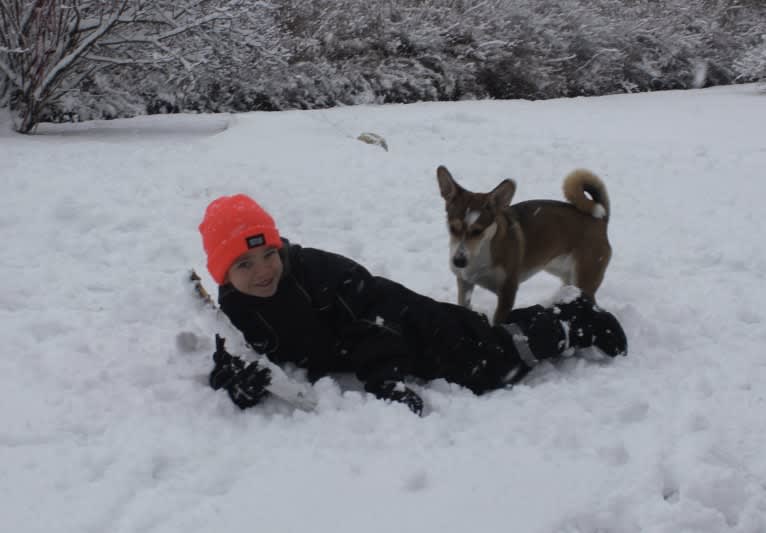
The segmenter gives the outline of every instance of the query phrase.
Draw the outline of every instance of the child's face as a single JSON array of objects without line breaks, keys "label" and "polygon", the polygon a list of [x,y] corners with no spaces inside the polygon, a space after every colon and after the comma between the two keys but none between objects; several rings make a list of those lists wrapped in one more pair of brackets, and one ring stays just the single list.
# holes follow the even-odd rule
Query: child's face
[{"label": "child's face", "polygon": [[276,248],[264,246],[251,249],[237,258],[227,272],[227,280],[240,292],[256,297],[267,298],[275,295],[283,270],[283,264]]}]

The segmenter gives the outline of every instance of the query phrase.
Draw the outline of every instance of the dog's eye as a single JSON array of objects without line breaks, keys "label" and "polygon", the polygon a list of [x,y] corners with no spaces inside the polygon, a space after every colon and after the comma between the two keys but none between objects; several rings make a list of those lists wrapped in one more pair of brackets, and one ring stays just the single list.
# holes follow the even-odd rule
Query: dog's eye
[{"label": "dog's eye", "polygon": [[478,228],[471,228],[468,233],[469,236],[472,237],[477,237],[481,235],[482,231],[482,229]]}]

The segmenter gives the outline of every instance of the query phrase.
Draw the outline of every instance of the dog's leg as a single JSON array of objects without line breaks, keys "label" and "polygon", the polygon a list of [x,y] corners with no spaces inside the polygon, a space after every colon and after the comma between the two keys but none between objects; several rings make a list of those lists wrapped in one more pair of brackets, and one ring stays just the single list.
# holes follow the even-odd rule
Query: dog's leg
[{"label": "dog's leg", "polygon": [[471,301],[472,295],[475,285],[457,276],[458,304],[465,307],[470,308]]},{"label": "dog's leg", "polygon": [[595,294],[602,282],[611,256],[611,249],[607,246],[599,250],[591,251],[587,257],[575,262],[574,279],[572,283],[582,290],[583,293],[595,300]]},{"label": "dog's leg", "polygon": [[515,298],[518,288],[517,276],[509,276],[501,288],[498,292],[498,299],[496,308],[493,319],[493,324],[497,325],[505,322],[513,308]]}]

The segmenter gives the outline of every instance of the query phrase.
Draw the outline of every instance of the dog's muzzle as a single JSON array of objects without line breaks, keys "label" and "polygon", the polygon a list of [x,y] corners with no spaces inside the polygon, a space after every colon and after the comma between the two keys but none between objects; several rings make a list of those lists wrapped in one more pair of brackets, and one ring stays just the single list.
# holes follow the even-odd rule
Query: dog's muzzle
[{"label": "dog's muzzle", "polygon": [[453,258],[452,260],[453,264],[456,268],[464,268],[467,266],[468,262],[467,257],[463,254],[456,254]]},{"label": "dog's muzzle", "polygon": [[463,241],[461,241],[453,248],[454,252],[452,258],[452,263],[455,268],[461,269],[466,267],[468,263],[468,255],[467,257],[465,246]]}]

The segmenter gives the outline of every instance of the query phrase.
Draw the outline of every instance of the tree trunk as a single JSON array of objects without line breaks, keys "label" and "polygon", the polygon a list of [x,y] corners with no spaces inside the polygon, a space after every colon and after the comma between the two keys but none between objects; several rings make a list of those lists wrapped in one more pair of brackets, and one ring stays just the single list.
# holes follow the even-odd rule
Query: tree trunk
[{"label": "tree trunk", "polygon": [[29,95],[17,90],[11,95],[10,102],[10,110],[13,116],[13,126],[14,130],[20,133],[25,134],[31,133],[39,122],[41,107],[40,103]]}]

